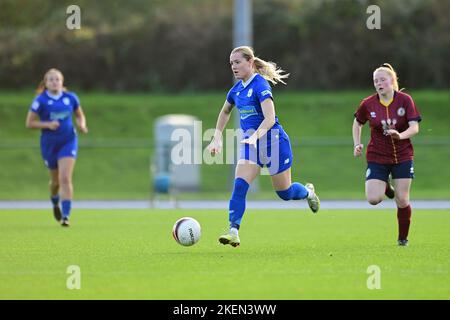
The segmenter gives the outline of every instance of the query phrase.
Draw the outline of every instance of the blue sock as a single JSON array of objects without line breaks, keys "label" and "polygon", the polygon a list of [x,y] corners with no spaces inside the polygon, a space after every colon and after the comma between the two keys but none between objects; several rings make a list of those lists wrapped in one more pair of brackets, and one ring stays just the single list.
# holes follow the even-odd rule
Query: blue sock
[{"label": "blue sock", "polygon": [[57,206],[59,202],[59,195],[54,195],[56,196],[51,196],[51,201],[53,205],[53,206]]},{"label": "blue sock", "polygon": [[69,218],[71,209],[71,200],[64,200],[61,202],[62,206],[62,214],[63,218]]},{"label": "blue sock", "polygon": [[246,202],[246,195],[249,188],[249,184],[245,180],[241,178],[235,179],[233,192],[229,204],[229,215],[230,227],[233,228],[239,229],[243,215],[245,210]]},{"label": "blue sock", "polygon": [[308,195],[308,190],[301,184],[297,182],[294,182],[288,189],[281,191],[276,191],[276,192],[280,198],[286,201],[291,200],[296,200],[305,199]]}]

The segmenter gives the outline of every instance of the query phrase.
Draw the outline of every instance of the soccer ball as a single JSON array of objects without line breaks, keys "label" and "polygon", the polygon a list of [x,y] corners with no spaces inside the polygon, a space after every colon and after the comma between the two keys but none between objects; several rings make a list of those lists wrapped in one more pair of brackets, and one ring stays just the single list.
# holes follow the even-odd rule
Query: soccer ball
[{"label": "soccer ball", "polygon": [[180,244],[184,246],[191,246],[198,242],[201,236],[201,227],[198,221],[190,217],[183,217],[176,221],[173,227],[172,234],[175,240]]}]

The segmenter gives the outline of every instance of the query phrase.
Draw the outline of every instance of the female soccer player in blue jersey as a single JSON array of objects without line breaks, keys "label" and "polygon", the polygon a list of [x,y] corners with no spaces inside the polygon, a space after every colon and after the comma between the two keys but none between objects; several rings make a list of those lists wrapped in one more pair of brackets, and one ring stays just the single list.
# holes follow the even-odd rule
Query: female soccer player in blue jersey
[{"label": "female soccer player in blue jersey", "polygon": [[306,198],[311,209],[315,213],[319,210],[320,202],[311,183],[304,185],[297,182],[291,183],[292,152],[289,138],[276,118],[271,87],[268,82],[275,84],[279,82],[284,83],[283,79],[289,76],[282,70],[277,68],[275,63],[265,61],[254,56],[252,48],[245,46],[234,48],[230,55],[230,65],[236,79],[240,80],[230,90],[218,118],[214,136],[208,148],[213,156],[222,150],[222,133],[230,117],[232,109],[235,105],[240,113],[240,125],[243,132],[243,139],[240,148],[240,158],[236,167],[234,187],[229,204],[229,216],[230,228],[229,232],[219,238],[219,242],[236,247],[240,245],[238,232],[245,209],[246,195],[250,184],[260,173],[261,167],[267,167],[271,176],[273,187],[280,198],[284,200],[298,200]]},{"label": "female soccer player in blue jersey", "polygon": [[[78,149],[77,134],[72,122],[72,117],[74,113],[79,130],[83,133],[87,133],[88,129],[86,123],[86,119],[81,107],[79,100],[75,93],[66,91],[66,89],[63,85],[64,78],[62,73],[56,69],[50,69],[45,74],[43,79],[38,88],[38,95],[34,100],[27,115],[26,123],[26,127],[32,129],[42,129],[40,141],[41,153],[44,161],[49,170],[50,176],[50,191],[53,208],[54,217],[62,226],[69,227],[69,219],[73,194],[72,176]],[[58,205],[61,198],[62,213]]]}]

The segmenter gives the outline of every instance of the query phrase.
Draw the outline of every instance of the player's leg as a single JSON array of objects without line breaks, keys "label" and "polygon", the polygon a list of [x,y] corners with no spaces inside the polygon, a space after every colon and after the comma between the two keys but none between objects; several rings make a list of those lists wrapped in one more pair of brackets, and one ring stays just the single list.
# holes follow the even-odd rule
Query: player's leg
[{"label": "player's leg", "polygon": [[408,161],[395,165],[393,168],[392,175],[396,192],[395,195],[395,199],[397,206],[398,234],[398,245],[402,246],[406,246],[408,243],[408,237],[411,220],[411,215],[412,211],[409,198],[412,181],[414,177],[413,161]]},{"label": "player's leg", "polygon": [[313,213],[316,213],[319,209],[320,205],[320,201],[317,195],[316,196],[314,185],[310,183],[303,185],[301,183],[297,182],[292,183],[291,174],[291,168],[293,160],[292,150],[289,138],[285,133],[280,135],[279,143],[271,144],[269,147],[271,155],[268,167],[272,182],[273,187],[279,197],[285,201],[294,200],[307,199],[309,206]]},{"label": "player's leg", "polygon": [[320,205],[320,201],[318,197],[315,193],[314,186],[310,183],[306,184],[305,186],[298,182],[291,183],[291,168],[289,168],[282,172],[275,175],[271,176],[272,182],[273,187],[279,197],[285,201],[294,200],[307,199],[310,208],[314,214],[319,210]]},{"label": "player's leg", "polygon": [[239,229],[240,225],[245,209],[246,197],[249,186],[253,181],[260,173],[260,166],[250,161],[242,159],[238,163],[236,169],[234,185],[229,207],[230,219],[230,227]]},{"label": "player's leg", "polygon": [[59,203],[60,198],[59,195],[59,178],[58,169],[49,169],[50,180],[49,185],[50,193],[51,197],[51,201],[53,205],[53,213],[55,220],[57,220],[59,223],[62,217],[61,208],[60,210]]},{"label": "player's leg", "polygon": [[[54,197],[58,197],[59,199],[59,184],[58,169],[49,169],[49,177],[50,175],[49,188],[52,199]],[[56,205],[59,203],[57,202],[53,202],[54,205]]]},{"label": "player's leg", "polygon": [[370,179],[372,180],[367,180],[365,185],[366,195],[367,201],[372,205],[376,205],[380,203],[383,199],[385,194],[386,184],[386,182],[382,180],[374,179]]},{"label": "player's leg", "polygon": [[41,137],[40,143],[41,149],[41,154],[45,164],[49,171],[50,180],[49,183],[50,199],[52,203],[53,209],[53,215],[56,221],[60,222],[62,216],[61,211],[59,205],[59,179],[58,172],[57,155],[58,145],[54,142]]},{"label": "player's leg", "polygon": [[412,212],[409,200],[410,189],[412,181],[412,179],[405,178],[403,179],[393,179],[395,189],[396,191],[395,195],[395,199],[397,206],[398,233],[398,245],[407,245],[408,239],[407,241],[411,219],[411,214]]},{"label": "player's leg", "polygon": [[390,181],[389,179],[387,183],[386,182],[385,195],[390,199],[394,199],[395,195],[395,190]]},{"label": "player's leg", "polygon": [[73,190],[72,177],[78,150],[78,141],[76,136],[75,136],[63,144],[58,152],[58,164],[59,178],[60,192],[62,211],[62,220],[61,222],[62,226],[69,226],[69,223],[68,223],[71,211],[73,195]]},{"label": "player's leg", "polygon": [[60,191],[62,210],[62,226],[68,226],[68,220],[70,216],[71,209],[73,196],[73,188],[72,179],[73,171],[75,164],[75,158],[71,157],[63,157],[58,160],[59,179]]},{"label": "player's leg", "polygon": [[219,242],[223,244],[229,244],[235,247],[241,244],[238,233],[243,215],[245,211],[246,203],[246,198],[247,192],[251,183],[260,173],[260,166],[250,160],[241,159],[238,163],[236,169],[234,185],[232,195],[229,204],[229,216],[230,228],[229,233],[223,235],[219,238]]},{"label": "player's leg", "polygon": [[370,204],[375,205],[381,202],[384,198],[386,189],[386,185],[388,182],[390,171],[389,166],[387,165],[378,164],[369,162],[368,167],[366,172],[366,176],[365,191],[367,200]]}]

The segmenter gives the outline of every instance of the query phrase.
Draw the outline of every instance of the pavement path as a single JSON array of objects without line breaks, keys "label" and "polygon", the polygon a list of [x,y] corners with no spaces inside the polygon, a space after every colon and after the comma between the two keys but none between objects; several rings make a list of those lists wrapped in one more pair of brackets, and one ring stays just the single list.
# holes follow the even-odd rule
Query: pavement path
[{"label": "pavement path", "polygon": [[[184,200],[175,202],[173,201],[154,201],[153,203],[149,200],[78,200],[73,202],[73,209],[148,209],[152,208],[165,209],[194,209],[198,210],[219,209],[228,210],[228,201],[220,200]],[[321,202],[321,209],[329,210],[336,209],[395,209],[396,207],[394,200],[386,200],[376,206],[372,206],[365,201],[351,200],[325,200]],[[246,205],[247,209],[308,209],[307,201],[262,201],[248,201]],[[50,201],[0,201],[0,209],[47,209],[51,207]],[[450,209],[450,200],[412,200],[411,202],[413,209],[441,209],[446,210]]]}]

